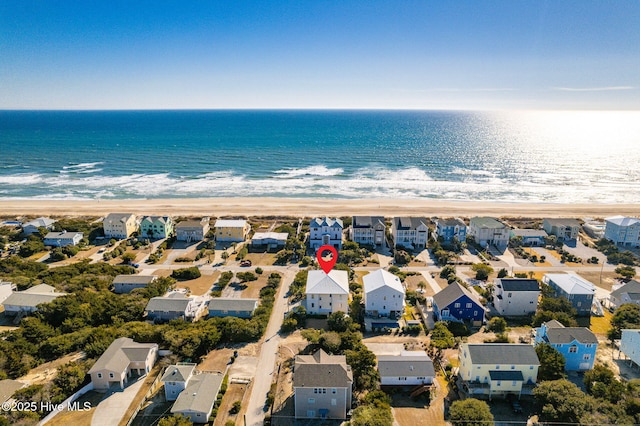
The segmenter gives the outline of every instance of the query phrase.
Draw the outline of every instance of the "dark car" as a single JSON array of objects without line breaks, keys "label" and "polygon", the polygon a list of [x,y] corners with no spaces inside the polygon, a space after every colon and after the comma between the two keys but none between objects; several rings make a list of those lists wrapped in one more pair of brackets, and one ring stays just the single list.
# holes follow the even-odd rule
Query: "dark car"
[{"label": "dark car", "polygon": [[252,262],[249,260],[243,260],[240,262],[240,266],[243,267],[248,267],[252,266]]}]

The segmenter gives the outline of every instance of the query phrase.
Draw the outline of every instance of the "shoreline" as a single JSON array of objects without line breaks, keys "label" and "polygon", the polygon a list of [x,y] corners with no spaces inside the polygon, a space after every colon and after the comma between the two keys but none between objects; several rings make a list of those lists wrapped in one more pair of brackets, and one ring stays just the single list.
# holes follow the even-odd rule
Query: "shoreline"
[{"label": "shoreline", "polygon": [[438,216],[442,217],[459,216],[467,217],[484,215],[502,217],[586,217],[599,218],[616,215],[633,216],[640,216],[640,204],[576,204],[474,201],[456,201],[425,199],[347,199],[325,198],[243,197],[233,198],[186,198],[164,199],[70,200],[35,200],[31,199],[11,200],[0,200],[0,216],[36,215],[67,216],[81,216],[102,215],[112,212],[130,212],[141,215],[210,216],[283,216],[297,217],[375,215],[388,217],[397,216]]}]

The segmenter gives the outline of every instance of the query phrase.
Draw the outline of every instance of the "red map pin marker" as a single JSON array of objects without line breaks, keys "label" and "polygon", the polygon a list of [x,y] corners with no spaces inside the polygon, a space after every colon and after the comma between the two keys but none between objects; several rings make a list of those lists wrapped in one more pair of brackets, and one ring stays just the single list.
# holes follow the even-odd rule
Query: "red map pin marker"
[{"label": "red map pin marker", "polygon": [[[316,255],[319,264],[322,270],[327,274],[332,270],[338,259],[338,255],[337,251],[333,246],[329,245],[323,245],[317,250]],[[323,254],[327,251],[331,252],[332,256],[329,260],[323,258]]]}]

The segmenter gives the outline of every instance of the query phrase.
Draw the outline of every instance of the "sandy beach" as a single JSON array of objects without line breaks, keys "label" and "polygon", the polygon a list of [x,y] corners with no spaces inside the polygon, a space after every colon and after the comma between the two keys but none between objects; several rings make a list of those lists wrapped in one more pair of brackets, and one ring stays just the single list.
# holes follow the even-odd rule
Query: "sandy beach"
[{"label": "sandy beach", "polygon": [[215,217],[230,216],[285,216],[308,217],[325,215],[334,216],[367,215],[380,215],[388,217],[401,215],[432,216],[442,217],[487,215],[499,217],[588,217],[595,218],[615,215],[640,216],[640,204],[565,204],[513,203],[478,201],[451,201],[427,199],[325,199],[293,198],[239,198],[134,199],[66,201],[44,200],[0,200],[0,215],[7,217],[15,217],[23,215],[77,216],[88,215],[103,215],[110,212],[129,212],[152,215],[167,214],[178,216],[197,216],[206,215]]}]

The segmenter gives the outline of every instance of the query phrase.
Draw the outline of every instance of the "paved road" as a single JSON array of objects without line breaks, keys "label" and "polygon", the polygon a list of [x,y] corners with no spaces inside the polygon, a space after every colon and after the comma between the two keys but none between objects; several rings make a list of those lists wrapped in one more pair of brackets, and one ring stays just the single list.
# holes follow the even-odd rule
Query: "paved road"
[{"label": "paved road", "polygon": [[258,426],[263,424],[264,416],[265,415],[264,408],[266,397],[271,385],[276,366],[276,359],[279,345],[281,339],[278,333],[280,329],[284,315],[287,311],[288,301],[287,294],[296,272],[300,269],[296,266],[292,267],[283,268],[283,278],[282,283],[277,295],[271,317],[263,339],[261,350],[258,359],[258,364],[246,413],[246,420],[245,424],[248,426]]}]

